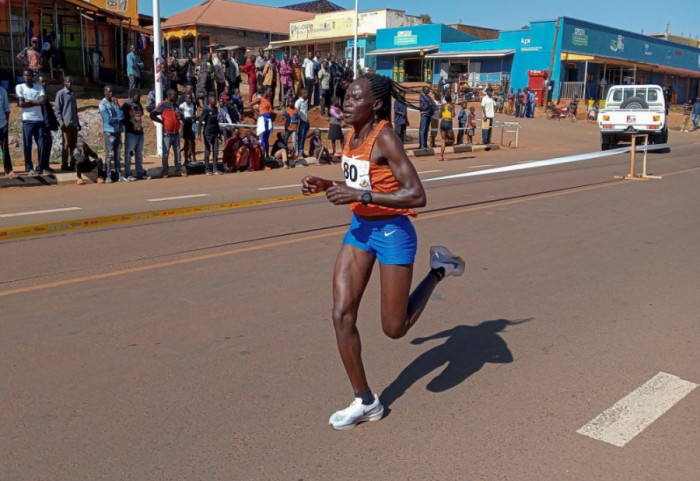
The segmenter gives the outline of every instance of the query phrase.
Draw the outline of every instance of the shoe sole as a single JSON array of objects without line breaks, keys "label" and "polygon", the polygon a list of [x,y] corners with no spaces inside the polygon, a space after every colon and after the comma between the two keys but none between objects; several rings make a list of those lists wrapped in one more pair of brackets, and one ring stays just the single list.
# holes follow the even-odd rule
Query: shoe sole
[{"label": "shoe sole", "polygon": [[358,418],[355,423],[337,427],[331,423],[329,423],[334,430],[349,430],[355,428],[359,424],[366,422],[370,422],[377,421],[383,418],[384,412],[384,406],[379,412],[366,417]]},{"label": "shoe sole", "polygon": [[[449,256],[450,260],[448,262],[454,265],[459,268],[460,272],[455,274],[448,274],[457,277],[463,275],[466,267],[466,263],[462,258],[451,253],[448,249],[443,246],[433,246],[430,250],[432,258],[433,249],[441,251],[444,255]],[[432,269],[432,263],[431,266]]]}]

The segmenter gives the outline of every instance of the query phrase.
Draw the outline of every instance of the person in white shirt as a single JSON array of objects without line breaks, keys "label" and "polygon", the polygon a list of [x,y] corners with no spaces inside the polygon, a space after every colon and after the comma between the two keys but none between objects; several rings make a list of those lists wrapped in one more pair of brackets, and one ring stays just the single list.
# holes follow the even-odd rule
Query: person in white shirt
[{"label": "person in white shirt", "polygon": [[491,135],[494,117],[495,115],[495,104],[492,97],[493,89],[489,87],[485,91],[485,96],[483,97],[481,102],[483,118],[482,123],[482,140],[484,145],[487,145],[491,143]]},{"label": "person in white shirt", "polygon": [[305,87],[309,96],[313,93],[313,90],[315,82],[315,66],[313,58],[313,52],[309,51],[307,56],[302,65],[303,70],[304,68],[305,83]]},{"label": "person in white shirt", "polygon": [[301,89],[299,98],[296,101],[294,106],[297,111],[299,118],[299,124],[297,133],[298,139],[297,146],[298,144],[298,154],[300,158],[304,158],[304,144],[309,130],[308,109],[308,104],[309,92],[305,89]]},{"label": "person in white shirt", "polygon": [[[43,140],[45,133],[45,124],[42,112],[42,106],[46,99],[44,89],[39,85],[32,82],[33,73],[29,70],[23,70],[24,83],[17,85],[15,89],[18,105],[22,111],[25,169],[29,175],[37,175],[32,162],[32,139],[36,142],[38,151],[38,166],[37,168],[42,175],[47,175],[51,173],[48,164],[48,156],[44,156],[44,144]],[[46,160],[46,165],[42,165],[42,159]]]}]

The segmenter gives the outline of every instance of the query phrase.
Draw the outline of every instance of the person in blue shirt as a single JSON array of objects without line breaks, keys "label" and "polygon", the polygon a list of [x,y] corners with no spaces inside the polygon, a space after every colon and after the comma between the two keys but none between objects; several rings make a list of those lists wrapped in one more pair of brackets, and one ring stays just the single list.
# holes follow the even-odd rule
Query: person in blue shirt
[{"label": "person in blue shirt", "polygon": [[135,90],[140,89],[141,70],[144,66],[134,45],[130,45],[130,51],[127,55],[127,74],[129,78],[129,90]]},{"label": "person in blue shirt", "polygon": [[430,91],[429,87],[425,86],[422,90],[419,101],[420,118],[421,118],[419,133],[419,148],[428,148],[428,133],[430,129],[430,123],[435,107],[433,100],[427,95]]},{"label": "person in blue shirt", "polygon": [[698,97],[695,101],[692,108],[692,120],[694,128],[693,131],[695,131],[699,129],[700,116],[700,97]]},{"label": "person in blue shirt", "polygon": [[407,107],[405,103],[400,100],[394,100],[394,120],[395,130],[402,142],[405,142],[406,129],[408,125],[407,114]]},{"label": "person in blue shirt", "polygon": [[467,103],[466,101],[462,101],[460,105],[461,109],[458,115],[458,129],[457,144],[462,144],[467,121],[468,114]]},{"label": "person in blue shirt", "polygon": [[127,181],[126,177],[122,176],[120,169],[121,158],[122,133],[125,129],[122,123],[123,119],[123,112],[117,100],[114,96],[112,86],[108,84],[104,88],[105,97],[99,102],[99,110],[102,118],[105,147],[105,182],[108,183],[112,182],[111,171],[112,159],[114,159],[114,169],[117,173],[119,181]]}]

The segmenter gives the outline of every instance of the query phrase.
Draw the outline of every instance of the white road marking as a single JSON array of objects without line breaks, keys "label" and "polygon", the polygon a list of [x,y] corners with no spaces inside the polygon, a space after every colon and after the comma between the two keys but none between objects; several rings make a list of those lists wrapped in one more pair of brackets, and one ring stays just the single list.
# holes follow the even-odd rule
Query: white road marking
[{"label": "white road marking", "polygon": [[421,171],[417,172],[418,174],[422,174],[435,173],[440,172],[443,170],[430,170],[426,171]]},{"label": "white road marking", "polygon": [[[524,161],[516,164],[500,167],[474,172],[467,172],[463,173],[437,177],[424,180],[424,182],[453,179],[465,177],[477,176],[493,174],[527,169],[593,159],[616,155],[630,151],[631,147],[628,146],[610,150],[576,155],[537,161]],[[650,151],[668,148],[667,144],[651,145],[646,150]],[[644,148],[637,147],[637,151],[642,151]]]},{"label": "white road marking", "polygon": [[296,187],[300,187],[302,185],[300,184],[291,184],[287,185],[284,185],[268,187],[257,188],[257,190],[263,191],[268,190],[280,189]]},{"label": "white road marking", "polygon": [[577,433],[620,447],[624,446],[647,427],[698,386],[697,384],[683,380],[676,376],[661,372],[655,376],[579,429]]},{"label": "white road marking", "polygon": [[79,210],[83,209],[79,207],[69,207],[67,208],[63,208],[46,210],[34,211],[23,212],[4,214],[0,214],[1,218],[22,216],[39,214],[61,212]]},{"label": "white road marking", "polygon": [[190,195],[178,196],[172,197],[158,198],[150,199],[146,199],[146,201],[151,202],[158,202],[162,201],[175,200],[191,198],[205,197],[211,195],[209,194],[192,194]]},{"label": "white road marking", "polygon": [[494,167],[494,164],[482,164],[484,165],[469,166],[469,168],[476,169],[474,168],[479,168]]}]

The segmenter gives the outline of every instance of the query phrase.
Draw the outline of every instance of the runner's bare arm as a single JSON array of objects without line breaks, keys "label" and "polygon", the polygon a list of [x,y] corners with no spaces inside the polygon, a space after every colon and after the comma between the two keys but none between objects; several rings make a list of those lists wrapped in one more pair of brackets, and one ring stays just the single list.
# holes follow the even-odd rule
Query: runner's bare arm
[{"label": "runner's bare arm", "polygon": [[[406,154],[404,147],[396,133],[391,128],[384,128],[378,135],[372,153],[372,160],[379,165],[388,165],[401,188],[393,192],[388,193],[372,192],[372,204],[395,208],[409,208],[422,207],[426,205],[426,195],[422,184],[415,168]],[[364,191],[348,187],[343,183],[337,182],[327,189],[327,196],[330,201],[337,205],[359,202]]]}]

